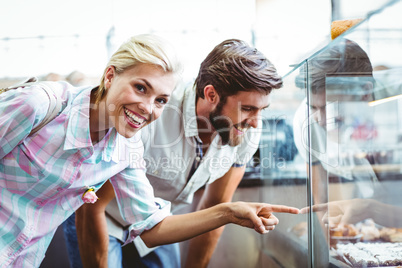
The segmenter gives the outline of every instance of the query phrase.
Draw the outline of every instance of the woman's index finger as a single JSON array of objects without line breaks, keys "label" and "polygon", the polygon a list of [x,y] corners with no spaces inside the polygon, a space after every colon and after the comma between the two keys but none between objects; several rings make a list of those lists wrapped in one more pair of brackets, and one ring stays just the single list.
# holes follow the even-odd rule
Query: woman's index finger
[{"label": "woman's index finger", "polygon": [[301,211],[297,208],[283,205],[271,205],[272,212],[287,213],[295,214],[299,214],[300,212]]}]

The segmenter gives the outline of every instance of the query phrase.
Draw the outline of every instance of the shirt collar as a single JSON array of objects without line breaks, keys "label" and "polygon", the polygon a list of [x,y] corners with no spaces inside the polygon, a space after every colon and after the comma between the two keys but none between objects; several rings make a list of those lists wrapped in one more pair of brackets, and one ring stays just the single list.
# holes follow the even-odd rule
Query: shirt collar
[{"label": "shirt collar", "polygon": [[120,162],[119,161],[119,150],[115,149],[116,147],[117,140],[120,136],[117,132],[115,128],[112,128],[100,142],[99,145],[100,146],[104,147],[104,149],[102,152],[102,159],[107,162],[111,162],[109,161],[111,160],[116,163]]},{"label": "shirt collar", "polygon": [[[67,123],[66,133],[66,137],[64,145],[64,150],[83,148],[89,147],[93,147],[90,135],[89,115],[90,101],[90,95],[93,88],[91,87],[84,90],[78,94],[76,98],[72,101],[70,113]],[[113,129],[107,133],[107,135],[99,142],[99,146],[105,147],[103,154],[104,159],[112,159],[114,152],[115,145],[117,132]]]},{"label": "shirt collar", "polygon": [[188,137],[198,136],[198,128],[196,110],[196,99],[195,86],[190,86],[185,90],[184,94],[183,107],[183,114],[184,128],[185,136]]}]

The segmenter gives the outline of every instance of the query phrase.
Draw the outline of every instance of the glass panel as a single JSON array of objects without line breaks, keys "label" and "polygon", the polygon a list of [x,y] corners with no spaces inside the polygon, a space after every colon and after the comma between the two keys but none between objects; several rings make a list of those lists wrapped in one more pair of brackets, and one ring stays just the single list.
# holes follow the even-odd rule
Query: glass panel
[{"label": "glass panel", "polygon": [[401,99],[402,89],[402,21],[397,19],[402,13],[402,1],[395,3],[368,18],[358,27],[336,39],[307,62],[308,99],[310,164],[314,211],[311,224],[313,232],[311,234],[313,261],[315,267],[327,266],[325,259],[338,268],[347,265],[374,266],[401,265],[402,261],[400,256],[402,236],[401,228],[402,197],[399,192],[402,186],[402,137],[402,103]]},{"label": "glass panel", "polygon": [[[299,152],[296,145],[294,136],[300,133],[294,133],[293,122],[301,103],[305,103],[305,88],[296,86],[298,72],[294,71],[284,78],[284,87],[271,93],[271,106],[263,115],[263,135],[260,143],[258,164],[262,185],[259,192],[263,202],[288,205],[300,208],[308,206],[307,189],[306,150]],[[262,242],[262,267],[277,267],[278,263],[283,267],[308,267],[308,214],[293,215],[277,213],[276,216],[280,222],[274,230],[266,236],[261,236]]]},{"label": "glass panel", "polygon": [[263,134],[259,150],[253,163],[253,170],[260,170],[261,185],[259,194],[264,202],[277,203],[304,208],[305,215],[277,215],[280,222],[274,232],[262,237],[262,263],[269,267],[333,267],[402,265],[401,251],[402,245],[402,195],[398,193],[402,186],[402,22],[399,18],[402,13],[402,1],[391,1],[378,10],[369,14],[359,25],[332,41],[328,45],[300,64],[284,78],[284,88],[272,93],[272,106],[264,115]]}]

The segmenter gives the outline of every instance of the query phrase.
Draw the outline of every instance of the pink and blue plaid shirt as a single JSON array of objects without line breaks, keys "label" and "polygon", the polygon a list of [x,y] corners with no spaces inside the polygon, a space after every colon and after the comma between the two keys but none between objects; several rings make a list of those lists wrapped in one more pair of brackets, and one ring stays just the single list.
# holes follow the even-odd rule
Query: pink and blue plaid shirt
[{"label": "pink and blue plaid shirt", "polygon": [[119,205],[120,211],[127,221],[133,224],[130,231],[132,235],[127,242],[144,231],[153,227],[170,213],[170,203],[154,197],[153,189],[145,175],[143,160],[143,147],[139,134],[129,140],[118,134],[113,127],[99,143],[92,145],[89,128],[89,111],[91,87],[75,88],[65,82],[55,82],[52,88],[58,91],[63,100],[63,110],[58,116],[35,134],[28,136],[31,130],[45,117],[49,103],[46,93],[38,85],[27,88],[20,88],[0,94],[0,267],[39,267],[48,246],[58,226],[83,204],[81,197],[90,185],[97,190],[109,179],[113,185]]}]

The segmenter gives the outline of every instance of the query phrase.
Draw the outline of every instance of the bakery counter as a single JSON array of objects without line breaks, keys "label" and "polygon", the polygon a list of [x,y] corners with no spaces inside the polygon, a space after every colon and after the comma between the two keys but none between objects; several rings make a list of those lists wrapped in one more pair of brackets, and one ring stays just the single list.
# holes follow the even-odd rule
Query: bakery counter
[{"label": "bakery counter", "polygon": [[[353,227],[358,233],[353,233],[353,237],[338,237],[333,240],[332,234],[322,222],[322,217],[316,213],[308,214],[290,215],[276,213],[280,223],[268,236],[261,236],[261,252],[270,262],[269,267],[276,267],[270,263],[277,263],[279,267],[370,267],[376,264],[379,268],[385,263],[402,265],[399,261],[400,255],[380,256],[384,251],[379,250],[371,257],[382,259],[383,263],[377,261],[365,266],[364,260],[358,260],[357,256],[361,257],[368,256],[365,250],[360,249],[365,246],[369,247],[374,244],[378,247],[384,247],[397,248],[402,253],[400,242],[402,242],[402,229],[381,226],[369,219],[358,223]],[[299,177],[293,178],[284,177],[280,179],[262,179],[259,187],[248,187],[258,192],[259,201],[274,204],[281,204],[301,208],[307,206],[307,187],[306,180]],[[399,191],[402,187],[402,179],[382,181],[379,186],[378,200],[399,206],[402,205]],[[328,184],[328,188],[330,201],[352,199],[361,186],[350,182],[341,181]],[[341,253],[337,248],[335,244],[339,242],[350,246]],[[353,259],[346,256],[352,256],[346,251],[357,252]],[[340,233],[347,235],[345,230]],[[309,245],[309,239],[314,240]],[[367,216],[371,213],[367,211]]]}]

